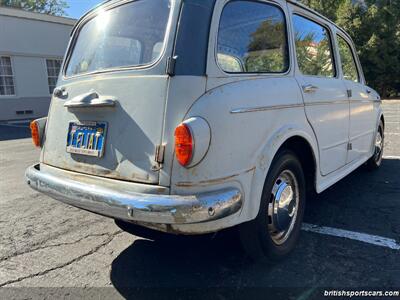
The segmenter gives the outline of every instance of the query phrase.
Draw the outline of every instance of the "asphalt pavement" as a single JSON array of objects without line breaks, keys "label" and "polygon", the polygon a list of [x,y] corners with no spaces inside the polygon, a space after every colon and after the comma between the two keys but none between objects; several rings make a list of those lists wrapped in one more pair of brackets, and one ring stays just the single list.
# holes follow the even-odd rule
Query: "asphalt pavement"
[{"label": "asphalt pavement", "polygon": [[[210,237],[197,237],[164,243],[147,240],[122,232],[112,220],[62,204],[30,189],[24,182],[24,170],[38,160],[39,152],[26,137],[27,124],[20,124],[16,127],[2,124],[0,131],[0,298],[64,298],[71,299],[82,296],[92,299],[129,298],[133,295],[143,299],[150,295],[161,300],[167,296],[176,299],[194,295],[222,299],[226,296],[242,296],[248,293],[263,299],[275,299],[281,293],[294,299],[319,299],[322,295],[320,289],[357,289],[400,290],[400,250],[355,239],[303,231],[298,246],[291,256],[282,262],[273,264],[254,264],[247,259],[232,232],[226,232]],[[400,239],[400,100],[384,103],[386,119],[386,135],[385,158],[379,171],[369,172],[362,167],[307,203],[305,223],[391,240],[396,246]]]}]

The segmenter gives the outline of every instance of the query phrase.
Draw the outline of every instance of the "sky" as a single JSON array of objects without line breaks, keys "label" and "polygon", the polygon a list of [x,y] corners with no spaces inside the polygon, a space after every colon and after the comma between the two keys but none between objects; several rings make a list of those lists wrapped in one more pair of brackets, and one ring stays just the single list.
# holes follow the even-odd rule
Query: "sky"
[{"label": "sky", "polygon": [[70,7],[66,10],[67,16],[68,17],[79,19],[82,15],[95,6],[100,3],[104,1],[102,0],[66,0],[66,1],[69,6]]}]

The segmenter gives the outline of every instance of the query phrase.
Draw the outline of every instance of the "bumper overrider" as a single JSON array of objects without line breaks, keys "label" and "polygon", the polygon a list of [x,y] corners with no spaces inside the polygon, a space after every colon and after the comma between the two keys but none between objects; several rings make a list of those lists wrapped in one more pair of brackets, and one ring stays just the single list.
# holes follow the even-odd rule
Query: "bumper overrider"
[{"label": "bumper overrider", "polygon": [[173,195],[138,193],[132,184],[132,189],[127,188],[127,183],[120,187],[117,180],[107,179],[106,184],[98,178],[68,171],[63,171],[55,173],[42,170],[39,164],[27,169],[25,174],[27,182],[32,188],[62,202],[102,215],[117,219],[138,222],[160,224],[188,224],[199,223],[217,220],[234,214],[242,208],[242,194],[237,188],[230,188],[193,195]]}]

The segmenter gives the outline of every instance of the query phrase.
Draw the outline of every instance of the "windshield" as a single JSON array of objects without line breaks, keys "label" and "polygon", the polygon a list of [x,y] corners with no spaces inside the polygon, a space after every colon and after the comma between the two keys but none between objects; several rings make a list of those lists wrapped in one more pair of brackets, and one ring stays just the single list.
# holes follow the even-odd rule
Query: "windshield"
[{"label": "windshield", "polygon": [[161,56],[165,41],[166,32],[171,5],[171,0],[139,0],[105,11],[101,12],[95,17],[90,20],[81,28],[66,70],[66,76],[70,76],[103,70],[121,67],[131,67],[147,65],[156,61]]}]

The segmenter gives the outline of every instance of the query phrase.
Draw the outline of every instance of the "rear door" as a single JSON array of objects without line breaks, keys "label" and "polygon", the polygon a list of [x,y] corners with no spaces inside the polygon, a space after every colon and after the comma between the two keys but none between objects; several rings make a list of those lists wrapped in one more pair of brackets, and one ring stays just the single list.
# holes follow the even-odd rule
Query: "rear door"
[{"label": "rear door", "polygon": [[375,130],[377,116],[375,110],[374,105],[367,88],[363,83],[363,79],[357,65],[356,56],[350,40],[343,34],[338,33],[337,38],[338,49],[340,55],[341,67],[343,75],[343,81],[347,89],[350,102],[350,123],[349,138],[351,145],[348,155],[348,163],[369,155],[371,151],[371,146]]},{"label": "rear door", "polygon": [[349,101],[346,92],[345,86],[339,77],[335,64],[334,50],[332,40],[332,35],[329,26],[317,17],[312,16],[313,20],[307,13],[302,13],[301,9],[296,7],[300,11],[293,14],[293,25],[297,57],[298,69],[296,77],[303,94],[306,114],[309,121],[316,135],[318,142],[320,154],[320,167],[322,175],[326,175],[346,165],[347,154],[349,125]]},{"label": "rear door", "polygon": [[174,2],[169,0],[138,0],[129,2],[123,1],[114,1],[99,8],[81,21],[75,31],[50,109],[43,159],[44,163],[68,170],[101,176],[139,182],[156,184],[159,180],[155,157],[157,148],[161,143],[168,78],[165,71],[168,54],[172,52],[170,40],[174,38],[170,31],[172,21],[175,17]]}]

